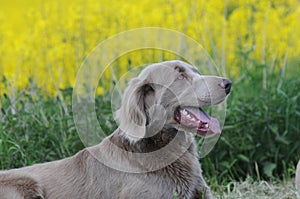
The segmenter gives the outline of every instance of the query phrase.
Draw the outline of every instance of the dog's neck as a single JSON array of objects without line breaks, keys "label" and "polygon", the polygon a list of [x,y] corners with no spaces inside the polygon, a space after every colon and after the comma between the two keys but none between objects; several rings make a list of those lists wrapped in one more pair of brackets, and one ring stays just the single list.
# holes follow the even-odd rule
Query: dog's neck
[{"label": "dog's neck", "polygon": [[159,169],[165,167],[173,162],[178,160],[187,153],[195,158],[198,158],[196,146],[193,134],[180,131],[173,128],[168,129],[163,129],[152,137],[144,138],[134,141],[128,139],[128,136],[125,136],[121,129],[118,129],[111,135],[104,140],[98,145],[89,149],[94,155],[96,157],[107,166],[121,171],[139,173],[158,170]]},{"label": "dog's neck", "polygon": [[132,141],[126,134],[126,132],[124,132],[120,129],[117,129],[115,132],[109,139],[111,142],[120,148],[126,150],[126,151],[142,153],[155,151],[163,147],[167,144],[177,135],[178,131],[175,129],[164,129],[156,134],[150,137],[144,138],[138,139],[140,140]]},{"label": "dog's neck", "polygon": [[[161,131],[150,137],[144,138],[142,138],[136,141],[131,141],[125,134],[121,129],[117,129],[110,137],[109,139],[111,143],[126,151],[130,152],[143,153],[147,153],[155,151],[160,149],[164,147],[169,144],[173,144],[177,146],[188,146],[192,144],[194,139],[192,135],[189,133],[183,132],[178,130],[174,128],[169,128],[167,129],[165,128],[161,130]],[[178,136],[178,139],[174,139],[174,138]],[[174,143],[170,142],[174,141]]]}]

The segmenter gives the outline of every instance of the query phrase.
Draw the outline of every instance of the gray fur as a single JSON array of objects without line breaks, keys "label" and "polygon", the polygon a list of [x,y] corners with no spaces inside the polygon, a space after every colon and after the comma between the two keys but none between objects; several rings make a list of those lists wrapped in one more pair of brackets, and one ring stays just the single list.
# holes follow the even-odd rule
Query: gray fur
[{"label": "gray fur", "polygon": [[[225,99],[224,88],[219,86],[223,79],[219,77],[201,76],[195,71],[195,67],[180,61],[171,61],[147,66],[137,78],[132,79],[124,94],[121,109],[116,113],[120,122],[120,127],[98,145],[84,149],[72,157],[48,163],[38,164],[23,168],[0,172],[0,198],[29,199],[45,198],[50,199],[116,198],[123,199],[155,199],[159,198],[168,199],[174,198],[175,192],[181,198],[212,198],[210,190],[203,178],[193,133],[177,124],[173,118],[175,108],[180,105],[191,106],[206,106],[219,103]],[[178,157],[174,162],[158,170],[153,169],[159,162],[141,158],[136,160],[129,153],[150,153],[168,145],[171,141],[175,141],[166,155]],[[142,170],[147,170],[150,172],[130,173],[114,169],[106,166],[105,161],[120,167],[136,168]],[[186,81],[177,79],[179,74],[177,66],[185,69]],[[121,150],[116,151],[116,145]]]},{"label": "gray fur", "polygon": [[297,165],[296,172],[296,181],[295,179],[296,190],[299,196],[300,196],[300,160]]}]

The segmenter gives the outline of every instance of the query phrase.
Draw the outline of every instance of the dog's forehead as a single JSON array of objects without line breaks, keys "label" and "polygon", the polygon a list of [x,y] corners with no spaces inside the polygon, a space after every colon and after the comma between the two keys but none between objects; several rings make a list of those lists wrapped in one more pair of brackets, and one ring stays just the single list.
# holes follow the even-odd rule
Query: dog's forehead
[{"label": "dog's forehead", "polygon": [[165,65],[170,65],[171,67],[175,69],[175,68],[180,67],[184,68],[186,70],[190,70],[196,72],[198,72],[198,69],[194,66],[182,61],[176,60],[172,61],[162,62],[167,64]]},{"label": "dog's forehead", "polygon": [[171,61],[167,61],[155,64],[150,65],[144,69],[148,70],[146,69],[151,70],[151,69],[160,70],[158,69],[167,70],[173,70],[177,68],[177,67],[181,67],[185,69],[186,70],[190,70],[195,72],[199,72],[198,71],[197,67],[194,66],[182,61],[177,60],[173,60]]},{"label": "dog's forehead", "polygon": [[139,77],[142,77],[153,76],[154,73],[156,77],[157,76],[173,73],[172,72],[178,67],[184,69],[184,72],[192,73],[196,73],[199,74],[198,69],[194,66],[182,61],[177,60],[173,60],[171,61],[167,61],[153,64],[149,65],[142,70],[139,75]]},{"label": "dog's forehead", "polygon": [[194,66],[189,64],[186,64],[186,67],[194,72],[198,73],[198,71],[197,67]]}]

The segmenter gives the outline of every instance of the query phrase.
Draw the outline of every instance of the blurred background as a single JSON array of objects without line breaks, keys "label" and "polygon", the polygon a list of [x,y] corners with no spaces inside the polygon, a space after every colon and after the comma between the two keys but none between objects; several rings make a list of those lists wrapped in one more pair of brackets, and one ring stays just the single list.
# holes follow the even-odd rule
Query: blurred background
[{"label": "blurred background", "polygon": [[[131,0],[108,1],[104,0],[20,0],[8,1],[0,0],[0,169],[14,168],[41,162],[59,159],[73,154],[83,147],[76,132],[72,116],[71,99],[77,71],[85,58],[98,43],[115,34],[130,29],[151,26],[168,28],[182,32],[202,44],[219,67],[222,74],[233,80],[233,91],[228,100],[227,117],[222,135],[213,152],[201,160],[205,176],[216,192],[220,190],[219,185],[227,186],[231,181],[242,181],[251,179],[259,182],[263,180],[281,183],[289,182],[295,173],[295,164],[300,158],[300,40],[300,3],[296,0],[223,0],[170,0],[166,1],[152,0],[135,1]],[[120,56],[113,64],[119,67],[118,74],[119,77],[131,67],[151,62],[157,62],[177,58],[174,54],[157,50],[134,52]],[[97,111],[100,122],[104,129],[111,132],[116,127],[110,108],[109,85],[113,85],[108,79],[107,87],[98,87],[97,92]],[[229,191],[233,189],[229,184]]]}]

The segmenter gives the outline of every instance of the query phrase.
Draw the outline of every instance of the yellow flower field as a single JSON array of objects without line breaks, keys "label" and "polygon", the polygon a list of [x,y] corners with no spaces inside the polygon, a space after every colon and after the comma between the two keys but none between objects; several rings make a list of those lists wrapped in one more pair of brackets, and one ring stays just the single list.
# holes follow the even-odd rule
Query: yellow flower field
[{"label": "yellow flower field", "polygon": [[[219,66],[224,68],[230,76],[240,76],[240,65],[248,65],[251,60],[261,64],[275,63],[277,67],[281,67],[288,60],[299,58],[300,47],[300,3],[296,0],[283,1],[279,0],[227,0],[223,1],[215,0],[198,0],[194,1],[186,0],[170,0],[166,1],[152,0],[135,1],[129,0],[110,1],[106,0],[65,0],[61,1],[55,0],[15,0],[10,2],[1,0],[0,15],[0,94],[15,92],[29,86],[35,86],[50,94],[54,94],[60,89],[72,87],[74,83],[76,72],[85,57],[99,42],[114,34],[134,28],[152,26],[173,29],[185,33],[203,45]],[[134,64],[142,64],[143,60],[147,59],[148,54],[139,53],[138,56],[131,56],[130,58]],[[128,55],[120,58],[119,63],[121,68],[127,64]]]}]

